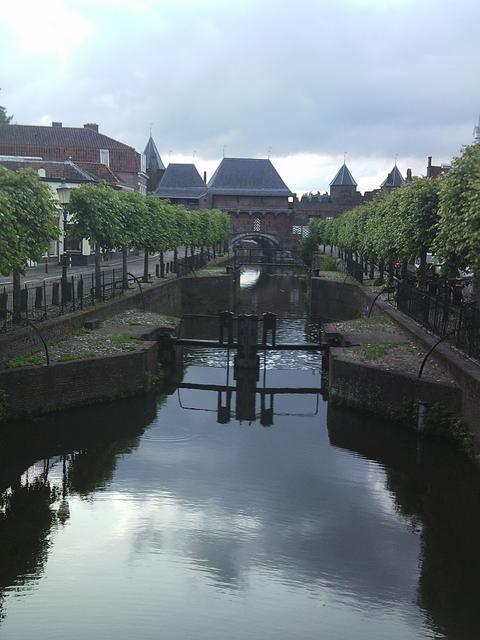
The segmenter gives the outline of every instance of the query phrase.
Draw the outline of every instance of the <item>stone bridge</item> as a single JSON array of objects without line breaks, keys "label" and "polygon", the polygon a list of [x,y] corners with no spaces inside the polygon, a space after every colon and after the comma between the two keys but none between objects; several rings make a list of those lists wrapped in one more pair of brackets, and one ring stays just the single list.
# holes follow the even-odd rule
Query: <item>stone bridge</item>
[{"label": "stone bridge", "polygon": [[304,216],[297,215],[294,209],[283,209],[285,210],[267,211],[263,210],[253,211],[229,211],[231,222],[231,243],[233,247],[238,246],[245,242],[254,242],[261,247],[268,248],[292,249],[297,248],[301,241],[303,232],[308,224],[308,219]]}]

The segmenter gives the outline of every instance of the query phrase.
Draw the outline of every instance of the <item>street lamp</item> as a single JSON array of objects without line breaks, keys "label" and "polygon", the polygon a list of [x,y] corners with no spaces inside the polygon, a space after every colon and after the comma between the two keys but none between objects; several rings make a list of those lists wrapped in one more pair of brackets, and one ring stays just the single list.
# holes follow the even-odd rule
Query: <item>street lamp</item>
[{"label": "street lamp", "polygon": [[62,271],[62,281],[65,287],[67,276],[68,257],[66,251],[66,233],[68,209],[67,208],[70,200],[71,190],[66,184],[64,180],[57,189],[58,198],[63,210],[63,251],[61,259]]}]

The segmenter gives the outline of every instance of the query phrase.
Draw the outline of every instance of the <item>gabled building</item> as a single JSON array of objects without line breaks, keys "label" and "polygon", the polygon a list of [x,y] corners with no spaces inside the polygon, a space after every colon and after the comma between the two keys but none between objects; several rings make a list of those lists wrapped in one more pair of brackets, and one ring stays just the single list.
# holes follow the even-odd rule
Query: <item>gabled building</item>
[{"label": "gabled building", "polygon": [[207,197],[207,186],[202,178],[193,164],[170,163],[164,172],[159,184],[154,193],[158,197],[170,200],[173,203],[181,204],[191,209],[205,208],[209,206],[209,201]]},{"label": "gabled building", "polygon": [[131,147],[99,132],[97,124],[89,123],[81,127],[63,127],[62,122],[53,122],[51,127],[23,125],[0,125],[0,155],[41,158],[42,160],[59,162],[72,161],[79,167],[98,179],[104,179],[115,187],[122,189],[132,189],[146,194],[147,175],[144,156],[138,153]]},{"label": "gabled building", "polygon": [[293,240],[292,234],[295,196],[284,182],[269,159],[231,158],[224,158],[208,183],[209,207],[226,211],[230,214],[233,242],[260,236],[265,242],[273,241],[274,245],[279,238],[283,245],[288,246]]}]

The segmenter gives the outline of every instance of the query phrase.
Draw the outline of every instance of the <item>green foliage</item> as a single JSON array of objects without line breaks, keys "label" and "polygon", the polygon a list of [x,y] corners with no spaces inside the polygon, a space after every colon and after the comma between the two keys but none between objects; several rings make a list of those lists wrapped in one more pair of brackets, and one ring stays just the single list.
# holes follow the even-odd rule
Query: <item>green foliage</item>
[{"label": "green foliage", "polygon": [[5,107],[1,106],[0,107],[0,125],[8,125],[12,119],[13,116],[7,116],[6,109]]},{"label": "green foliage", "polygon": [[390,343],[365,343],[359,347],[358,351],[362,359],[367,360],[375,360],[382,357],[395,347],[397,345]]},{"label": "green foliage", "polygon": [[58,218],[58,212],[52,199],[48,186],[40,181],[36,173],[30,169],[22,169],[14,172],[0,167],[0,272],[6,275],[15,269],[20,271],[29,260],[38,261],[45,253],[51,240],[55,239],[59,235]]},{"label": "green foliage", "polygon": [[106,182],[97,184],[86,184],[72,190],[69,210],[72,216],[72,222],[75,236],[88,239],[91,243],[97,245],[103,250],[112,250],[124,246],[127,241],[128,232],[125,227],[125,217],[122,212],[119,196]]},{"label": "green foliage", "polygon": [[471,267],[476,274],[480,273],[480,144],[475,144],[465,148],[460,156],[453,161],[451,169],[442,180],[440,195],[438,234],[435,240],[435,249],[450,265],[462,268]]}]

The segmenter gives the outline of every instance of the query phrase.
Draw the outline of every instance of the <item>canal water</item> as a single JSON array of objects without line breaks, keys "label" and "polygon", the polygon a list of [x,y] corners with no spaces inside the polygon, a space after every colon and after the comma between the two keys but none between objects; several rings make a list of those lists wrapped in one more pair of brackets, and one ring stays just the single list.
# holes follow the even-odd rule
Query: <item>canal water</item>
[{"label": "canal water", "polygon": [[[188,352],[181,382],[169,395],[151,395],[59,414],[3,430],[0,439],[0,634],[1,640],[85,639],[258,639],[401,640],[431,638],[470,640],[479,637],[480,611],[478,604],[480,497],[478,475],[464,459],[438,444],[424,442],[388,424],[328,405],[317,391],[321,386],[319,355],[281,352],[262,358],[259,380],[235,380],[225,352]],[[306,341],[315,338],[318,323],[306,318],[303,281],[294,275],[284,276],[250,271],[243,273],[239,308],[244,311],[274,310],[281,315],[278,341]],[[218,388],[231,387],[230,398]]]}]

